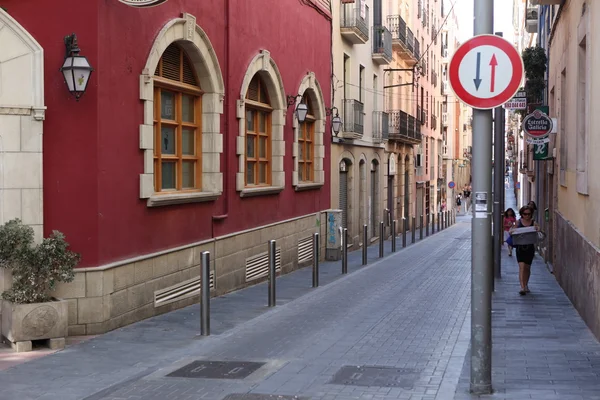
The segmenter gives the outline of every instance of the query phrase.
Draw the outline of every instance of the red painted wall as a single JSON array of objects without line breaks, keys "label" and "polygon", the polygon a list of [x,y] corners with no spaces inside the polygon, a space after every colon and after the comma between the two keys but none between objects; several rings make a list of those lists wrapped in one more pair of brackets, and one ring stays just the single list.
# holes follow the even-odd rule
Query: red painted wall
[{"label": "red painted wall", "polygon": [[[235,101],[239,96],[243,77],[252,58],[262,49],[269,50],[281,73],[286,94],[296,94],[301,80],[308,71],[313,71],[322,88],[326,106],[330,105],[331,42],[330,21],[296,0],[225,0],[220,1],[170,0],[158,7],[139,9],[128,7],[115,0],[63,0],[59,9],[51,2],[39,1],[34,9],[20,0],[5,0],[3,4],[11,15],[27,29],[45,49],[45,98],[48,109],[44,129],[44,211],[45,235],[55,228],[65,233],[74,250],[83,253],[82,267],[94,266],[149,253],[318,211],[329,207],[329,162],[324,162],[326,185],[319,190],[296,193],[292,186],[292,107],[288,112],[284,135],[286,142],[285,158],[286,188],[281,194],[242,199],[234,189],[238,162],[235,150],[238,122],[235,116]],[[224,174],[224,193],[216,202],[148,208],[145,200],[139,199],[139,176],[143,171],[143,152],[139,148],[139,126],[143,121],[142,103],[139,99],[139,78],[157,34],[169,20],[180,17],[183,12],[193,14],[215,48],[225,82],[226,98],[221,124],[224,140],[224,151],[221,157],[221,170]],[[86,93],[77,104],[69,95],[59,70],[64,54],[63,37],[72,32],[77,33],[82,54],[88,57],[95,70]],[[325,134],[325,154],[329,154],[330,138]],[[229,215],[221,221],[213,222],[213,215]],[[229,59],[226,50],[227,26],[229,26]],[[231,4],[229,22],[226,17],[227,1]]]}]

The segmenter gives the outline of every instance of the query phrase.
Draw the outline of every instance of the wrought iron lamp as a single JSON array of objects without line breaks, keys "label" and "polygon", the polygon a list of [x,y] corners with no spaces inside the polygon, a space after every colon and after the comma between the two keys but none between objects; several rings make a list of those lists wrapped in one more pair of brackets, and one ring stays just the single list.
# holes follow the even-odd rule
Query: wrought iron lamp
[{"label": "wrought iron lamp", "polygon": [[[308,108],[307,104],[301,102],[296,106],[295,113],[297,118],[300,123],[304,122],[308,113]],[[293,105],[296,101],[296,99],[301,98],[303,96],[299,94],[295,96],[293,95],[288,95],[287,98],[287,103],[288,107]]]},{"label": "wrought iron lamp", "polygon": [[66,51],[64,62],[60,70],[63,74],[67,86],[70,93],[74,95],[77,101],[85,93],[93,69],[85,56],[79,55],[80,51],[77,41],[77,37],[75,33],[65,37],[64,40]]},{"label": "wrought iron lamp", "polygon": [[341,128],[342,122],[341,118],[339,116],[339,111],[336,106],[329,108],[326,109],[326,115],[329,116],[333,115],[333,111],[335,110],[335,115],[332,119],[332,129],[336,137],[337,137],[339,133]]}]

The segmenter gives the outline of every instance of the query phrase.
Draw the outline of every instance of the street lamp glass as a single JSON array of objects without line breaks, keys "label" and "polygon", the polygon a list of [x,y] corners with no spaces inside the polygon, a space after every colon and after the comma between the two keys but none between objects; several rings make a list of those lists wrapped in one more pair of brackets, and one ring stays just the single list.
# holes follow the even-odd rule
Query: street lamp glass
[{"label": "street lamp glass", "polygon": [[85,56],[72,55],[65,58],[61,71],[62,72],[69,91],[78,99],[86,90],[93,69]]},{"label": "street lamp glass", "polygon": [[308,108],[306,104],[302,103],[299,103],[296,108],[296,115],[298,119],[299,122],[302,123],[304,122],[308,112]]},{"label": "street lamp glass", "polygon": [[335,134],[337,136],[340,130],[342,123],[342,122],[341,118],[337,115],[332,119],[332,127]]}]

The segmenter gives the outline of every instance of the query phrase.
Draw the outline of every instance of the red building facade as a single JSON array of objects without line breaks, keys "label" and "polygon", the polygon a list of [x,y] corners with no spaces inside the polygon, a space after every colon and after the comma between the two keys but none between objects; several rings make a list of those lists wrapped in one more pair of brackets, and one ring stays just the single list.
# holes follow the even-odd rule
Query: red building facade
[{"label": "red building facade", "polygon": [[[283,271],[298,267],[298,246],[319,228],[322,211],[329,208],[329,165],[323,161],[331,143],[326,111],[330,104],[331,48],[331,19],[326,2],[286,0],[220,1],[170,0],[148,8],[133,7],[117,0],[63,1],[60,6],[40,0],[33,9],[27,2],[9,0],[2,2],[7,14],[43,48],[45,118],[43,122],[43,231],[61,230],[82,259],[75,281],[59,288],[56,295],[71,300],[69,334],[88,334],[101,332],[196,301],[192,293],[178,293],[196,282],[201,251],[210,250],[215,293],[223,293],[251,283],[262,276],[267,240],[276,239]],[[66,52],[62,37],[75,32],[82,53],[94,68],[86,93],[77,103],[69,93],[59,70]],[[308,119],[299,124],[294,109],[300,101],[308,105]],[[164,301],[164,292],[179,294]]]}]

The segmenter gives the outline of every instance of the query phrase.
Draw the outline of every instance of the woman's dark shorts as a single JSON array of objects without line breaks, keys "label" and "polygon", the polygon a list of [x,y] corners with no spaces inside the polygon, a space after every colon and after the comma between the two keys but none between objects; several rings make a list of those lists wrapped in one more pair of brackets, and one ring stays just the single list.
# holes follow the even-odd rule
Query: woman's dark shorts
[{"label": "woman's dark shorts", "polygon": [[535,249],[534,245],[518,245],[520,246],[516,246],[516,254],[517,260],[518,262],[522,262],[526,264],[531,265],[534,257],[535,255]]}]

